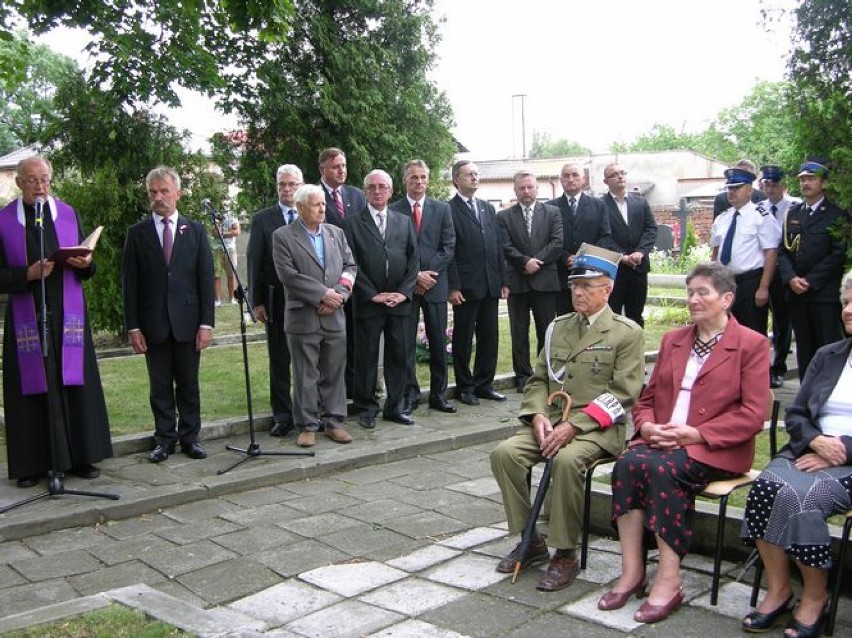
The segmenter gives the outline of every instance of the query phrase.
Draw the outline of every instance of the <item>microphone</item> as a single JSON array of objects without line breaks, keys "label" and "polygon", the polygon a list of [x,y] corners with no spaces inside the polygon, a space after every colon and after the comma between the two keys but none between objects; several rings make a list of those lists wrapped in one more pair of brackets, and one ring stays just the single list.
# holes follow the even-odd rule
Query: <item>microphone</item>
[{"label": "microphone", "polygon": [[209,211],[213,215],[216,220],[220,221],[224,218],[219,212],[212,204],[210,199],[206,198],[201,201],[201,206]]},{"label": "microphone", "polygon": [[45,202],[44,198],[39,196],[35,198],[34,204],[35,210],[35,224],[39,227],[43,226],[43,209]]}]

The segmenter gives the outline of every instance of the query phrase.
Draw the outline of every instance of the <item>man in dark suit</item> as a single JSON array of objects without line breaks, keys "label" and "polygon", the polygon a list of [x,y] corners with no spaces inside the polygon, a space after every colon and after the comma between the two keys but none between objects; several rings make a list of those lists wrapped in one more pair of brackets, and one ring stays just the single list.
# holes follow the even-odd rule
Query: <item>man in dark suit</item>
[{"label": "man in dark suit", "polygon": [[609,219],[602,201],[585,194],[586,180],[584,169],[579,164],[571,162],[564,165],[559,173],[564,194],[545,203],[560,208],[563,228],[563,241],[562,254],[558,263],[558,271],[561,294],[557,296],[556,313],[560,315],[575,311],[572,304],[568,275],[573,265],[574,257],[581,245],[585,243],[608,249],[616,250],[611,238]]},{"label": "man in dark suit", "polygon": [[653,250],[657,234],[657,224],[644,197],[633,193],[627,193],[627,172],[619,164],[610,164],[604,168],[604,180],[610,191],[602,198],[608,213],[614,247],[622,256],[613,290],[609,298],[609,304],[615,313],[622,313],[640,325],[644,326],[642,314],[647,296],[647,278],[650,267],[649,253]]},{"label": "man in dark suit", "polygon": [[[479,182],[477,165],[468,160],[460,160],[452,166],[452,179],[457,193],[450,201],[456,240],[454,255],[448,267],[449,300],[453,307],[453,327],[452,344],[454,373],[459,400],[466,405],[477,405],[480,398],[503,401],[506,396],[493,390],[493,382],[496,371],[499,338],[498,307],[499,300],[508,298],[508,290],[498,224],[494,207],[487,201],[475,198]],[[470,364],[474,335],[476,339],[476,357],[472,373]]]},{"label": "man in dark suit", "polygon": [[537,202],[538,187],[536,175],[523,169],[515,174],[513,181],[517,204],[498,213],[504,255],[507,265],[509,290],[508,305],[512,346],[512,358],[517,390],[521,393],[533,371],[530,360],[529,341],[530,311],[533,315],[537,339],[536,354],[541,351],[547,326],[556,317],[556,300],[560,293],[557,263],[561,259],[563,234],[561,213],[557,207]]},{"label": "man in dark suit", "polygon": [[265,324],[269,364],[270,386],[270,401],[273,417],[273,425],[270,431],[270,436],[285,436],[293,427],[293,405],[291,395],[290,353],[288,348],[284,324],[285,299],[283,287],[276,273],[272,252],[272,235],[278,228],[292,223],[297,217],[294,195],[304,182],[301,170],[296,165],[286,164],[277,168],[276,179],[278,201],[275,205],[257,212],[253,217],[248,248],[248,265],[250,292],[256,318]]},{"label": "man in dark suit", "polygon": [[848,213],[825,198],[824,189],[829,176],[829,170],[824,159],[813,158],[802,164],[798,175],[803,201],[790,207],[784,224],[778,258],[778,268],[782,281],[787,288],[790,315],[796,343],[796,352],[799,380],[803,378],[810,362],[819,347],[843,339],[844,332],[840,316],[841,308],[839,298],[840,283],[844,272],[846,244],[831,233],[830,229],[837,220],[847,218]]},{"label": "man in dark suit", "polygon": [[340,148],[330,147],[321,151],[319,155],[319,168],[321,175],[319,185],[324,189],[326,200],[326,222],[341,227],[345,219],[351,214],[358,213],[366,207],[366,202],[364,194],[360,189],[345,184],[347,177],[347,165],[345,153]]},{"label": "man in dark suit", "polygon": [[404,425],[413,425],[414,421],[405,409],[403,394],[406,378],[408,352],[414,345],[407,340],[411,298],[414,292],[418,269],[417,240],[411,219],[400,213],[388,209],[387,204],[392,191],[392,181],[387,172],[377,169],[370,172],[365,179],[368,204],[363,210],[347,219],[344,230],[358,268],[353,297],[356,351],[354,358],[353,398],[361,427],[373,429],[379,406],[375,396],[380,336],[384,336],[384,372],[387,396],[384,408],[384,418]]},{"label": "man in dark suit", "polygon": [[[722,213],[729,209],[732,205],[728,197],[727,189],[725,188],[714,197],[714,207],[713,216],[714,220]],[[733,168],[746,170],[756,175],[756,165],[748,159],[741,159],[735,163]],[[759,189],[753,189],[750,197],[750,201],[756,204],[766,199],[766,194]]]},{"label": "man in dark suit", "polygon": [[148,459],[155,464],[166,460],[178,441],[184,454],[192,458],[201,459],[207,456],[198,439],[201,426],[198,376],[201,350],[210,345],[214,323],[213,263],[207,234],[202,224],[178,214],[176,205],[181,196],[179,176],[172,168],[161,166],[149,172],[145,181],[153,214],[129,228],[124,249],[122,273],[125,324],[133,352],[145,354],[150,386],[150,401],[155,421],[155,447]]},{"label": "man in dark suit", "polygon": [[413,298],[411,302],[409,332],[410,351],[407,363],[407,377],[404,397],[410,409],[404,410],[408,412],[419,404],[421,390],[416,377],[415,347],[420,314],[422,310],[430,358],[430,408],[447,413],[453,413],[457,411],[444,397],[447,387],[447,366],[444,342],[447,326],[447,305],[449,290],[447,275],[447,267],[453,256],[455,244],[455,234],[449,205],[426,196],[429,177],[429,168],[422,160],[416,159],[407,163],[404,169],[405,196],[390,205],[390,209],[404,214],[412,219],[418,240],[419,266]]}]

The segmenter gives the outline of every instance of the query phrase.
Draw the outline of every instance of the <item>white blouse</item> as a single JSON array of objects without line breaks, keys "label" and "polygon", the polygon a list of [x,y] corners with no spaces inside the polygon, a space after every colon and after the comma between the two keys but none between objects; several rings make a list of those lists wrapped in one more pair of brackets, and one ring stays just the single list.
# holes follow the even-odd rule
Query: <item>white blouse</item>
[{"label": "white blouse", "polygon": [[825,436],[852,436],[852,358],[849,358],[830,396],[822,407],[818,416],[819,426]]}]

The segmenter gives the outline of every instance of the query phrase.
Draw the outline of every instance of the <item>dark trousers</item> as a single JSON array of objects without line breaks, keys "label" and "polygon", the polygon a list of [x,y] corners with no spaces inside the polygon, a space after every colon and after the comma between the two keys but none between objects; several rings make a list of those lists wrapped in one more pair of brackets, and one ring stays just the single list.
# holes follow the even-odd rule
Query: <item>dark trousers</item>
[{"label": "dark trousers", "polygon": [[841,313],[841,306],[839,302],[816,302],[800,300],[793,298],[789,306],[792,325],[796,341],[796,355],[799,380],[803,379],[807,368],[817,349],[824,345],[841,340],[844,334],[843,325],[840,317]]},{"label": "dark trousers", "polygon": [[446,351],[444,343],[446,334],[448,313],[446,302],[430,302],[425,300],[423,296],[414,294],[412,298],[408,338],[409,342],[412,346],[407,360],[406,387],[403,395],[410,404],[420,400],[421,391],[416,376],[416,348],[419,319],[422,310],[425,332],[429,347],[430,385],[430,398],[434,399],[443,398],[447,385],[447,372]]},{"label": "dark trousers", "polygon": [[195,349],[195,342],[178,342],[170,338],[164,342],[154,345],[149,344],[145,357],[148,371],[150,392],[149,397],[155,423],[155,440],[158,445],[173,447],[178,440],[184,446],[197,441],[201,426],[199,380],[200,352]]},{"label": "dark trousers", "polygon": [[286,422],[291,420],[293,415],[293,402],[291,398],[291,374],[290,370],[291,358],[284,328],[284,305],[280,303],[280,309],[277,304],[272,316],[272,321],[265,324],[269,365],[270,389],[270,404],[275,422]]},{"label": "dark trousers", "polygon": [[774,357],[771,368],[771,374],[783,376],[787,373],[787,358],[790,351],[792,339],[792,327],[790,315],[789,302],[786,297],[785,288],[777,270],[770,285],[770,305],[772,312],[772,326]]},{"label": "dark trousers", "polygon": [[632,268],[620,265],[617,272],[617,276],[608,302],[613,311],[618,314],[623,314],[637,323],[641,327],[645,326],[642,316],[647,297],[648,282],[646,273],[641,273]]},{"label": "dark trousers", "polygon": [[735,277],[736,287],[735,299],[731,309],[732,314],[740,324],[764,335],[767,334],[769,303],[759,308],[755,302],[755,297],[763,272],[762,268],[740,274]]},{"label": "dark trousers", "polygon": [[[498,308],[499,299],[494,296],[481,299],[468,300],[461,304],[453,306],[453,331],[452,342],[454,375],[458,393],[481,393],[492,389],[497,364],[499,339]],[[472,373],[470,363],[473,349],[474,335],[476,340],[476,354]]]},{"label": "dark trousers", "polygon": [[526,293],[510,293],[508,299],[508,306],[512,344],[512,359],[515,378],[518,385],[525,384],[527,379],[532,375],[533,371],[530,359],[529,334],[531,312],[534,320],[537,340],[536,356],[544,346],[544,339],[547,327],[556,315],[556,299],[559,293],[555,292],[547,292],[531,291]]},{"label": "dark trousers", "polygon": [[355,407],[359,414],[375,415],[380,407],[375,395],[378,366],[378,354],[380,338],[384,334],[384,373],[387,396],[384,408],[384,415],[399,414],[402,410],[402,400],[406,381],[407,359],[414,344],[407,339],[409,319],[407,314],[386,314],[378,316],[358,319],[355,323],[357,350],[354,361],[353,398]]},{"label": "dark trousers", "polygon": [[560,291],[556,298],[556,311],[557,317],[574,311],[571,294],[571,290],[567,290]]}]

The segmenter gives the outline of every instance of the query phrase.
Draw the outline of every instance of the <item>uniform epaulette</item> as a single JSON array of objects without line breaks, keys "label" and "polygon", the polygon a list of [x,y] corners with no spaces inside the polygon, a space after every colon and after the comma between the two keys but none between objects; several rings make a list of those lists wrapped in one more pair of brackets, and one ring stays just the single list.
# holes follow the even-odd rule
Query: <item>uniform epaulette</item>
[{"label": "uniform epaulette", "polygon": [[770,214],[770,212],[763,208],[763,202],[761,201],[754,206],[759,214],[764,217]]},{"label": "uniform epaulette", "polygon": [[578,313],[574,312],[571,312],[563,315],[556,316],[553,320],[555,322],[561,321],[569,319],[573,317]]},{"label": "uniform epaulette", "polygon": [[623,315],[619,314],[613,313],[613,318],[614,320],[625,324],[629,326],[637,327],[638,328],[642,328],[636,322]]}]

